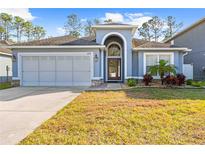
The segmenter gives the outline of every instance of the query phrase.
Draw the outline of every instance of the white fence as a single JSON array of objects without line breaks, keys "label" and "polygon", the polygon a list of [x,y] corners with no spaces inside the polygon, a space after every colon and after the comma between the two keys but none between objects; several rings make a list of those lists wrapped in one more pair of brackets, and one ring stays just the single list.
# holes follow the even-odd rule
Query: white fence
[{"label": "white fence", "polygon": [[191,64],[183,64],[183,73],[186,77],[186,79],[193,79],[193,65]]}]

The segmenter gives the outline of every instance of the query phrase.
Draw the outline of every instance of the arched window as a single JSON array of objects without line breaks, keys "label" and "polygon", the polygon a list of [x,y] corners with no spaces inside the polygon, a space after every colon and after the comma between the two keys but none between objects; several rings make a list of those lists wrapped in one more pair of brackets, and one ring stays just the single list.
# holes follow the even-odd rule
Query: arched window
[{"label": "arched window", "polygon": [[110,44],[112,45],[108,46],[108,56],[110,57],[114,56],[112,57],[117,57],[115,56],[120,57],[121,55],[121,49],[119,45],[117,44]]}]

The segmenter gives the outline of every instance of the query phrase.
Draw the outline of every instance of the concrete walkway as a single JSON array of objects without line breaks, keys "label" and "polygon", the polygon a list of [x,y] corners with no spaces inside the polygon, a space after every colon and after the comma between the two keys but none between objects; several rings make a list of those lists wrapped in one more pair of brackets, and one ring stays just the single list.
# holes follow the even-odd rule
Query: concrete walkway
[{"label": "concrete walkway", "polygon": [[0,90],[0,144],[16,144],[30,133],[37,127],[52,116],[56,114],[56,112],[62,108],[79,95],[83,90],[87,89],[87,87],[74,87],[70,88],[46,87],[19,87],[17,88],[13,88],[4,90]]},{"label": "concrete walkway", "polygon": [[118,90],[127,88],[125,84],[121,83],[104,83],[98,86],[88,88],[87,91],[97,91],[100,90],[98,91],[105,90]]}]

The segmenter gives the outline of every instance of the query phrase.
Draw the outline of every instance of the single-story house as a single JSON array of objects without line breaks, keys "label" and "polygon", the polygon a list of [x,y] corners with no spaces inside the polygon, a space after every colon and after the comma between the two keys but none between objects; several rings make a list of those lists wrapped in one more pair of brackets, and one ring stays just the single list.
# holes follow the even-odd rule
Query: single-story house
[{"label": "single-story house", "polygon": [[180,46],[185,46],[192,49],[192,52],[190,52],[186,55],[184,57],[184,61],[185,65],[187,65],[191,64],[193,68],[186,71],[193,71],[193,79],[196,80],[205,80],[205,42],[204,44],[205,36],[205,18],[204,18],[200,20],[186,28],[169,39],[164,42],[168,43],[172,43],[173,45]]},{"label": "single-story house", "polygon": [[11,44],[7,41],[0,41],[0,83],[3,82],[11,81],[12,79],[12,53],[10,49],[3,48],[3,46],[7,46]]},{"label": "single-story house", "polygon": [[49,38],[36,41],[15,44],[10,47],[13,51],[13,56],[15,60],[13,62],[13,79],[19,80],[21,86],[81,86],[85,85],[87,86],[94,85],[105,82],[126,82],[127,79],[131,78],[142,79],[144,74],[148,71],[149,66],[154,65],[161,59],[167,60],[171,64],[176,65],[178,74],[183,72],[183,57],[190,49],[183,47],[174,46],[168,43],[164,43],[150,42],[134,38],[134,35],[137,29],[136,26],[125,24],[111,23],[109,24],[101,24],[93,26],[96,33],[96,37],[89,37],[75,38],[71,36],[66,36]]}]

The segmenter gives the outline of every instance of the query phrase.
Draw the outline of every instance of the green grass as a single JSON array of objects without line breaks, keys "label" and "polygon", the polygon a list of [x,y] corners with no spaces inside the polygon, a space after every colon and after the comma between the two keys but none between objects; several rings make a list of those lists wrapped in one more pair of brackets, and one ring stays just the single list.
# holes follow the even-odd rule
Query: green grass
[{"label": "green grass", "polygon": [[10,82],[6,82],[4,83],[0,83],[0,90],[3,89],[11,88],[12,86]]},{"label": "green grass", "polygon": [[83,93],[72,102],[62,109],[54,116],[39,127],[32,133],[18,144],[205,144],[205,89],[167,89],[145,88],[137,88],[135,89],[118,91],[92,92],[87,92]]}]

